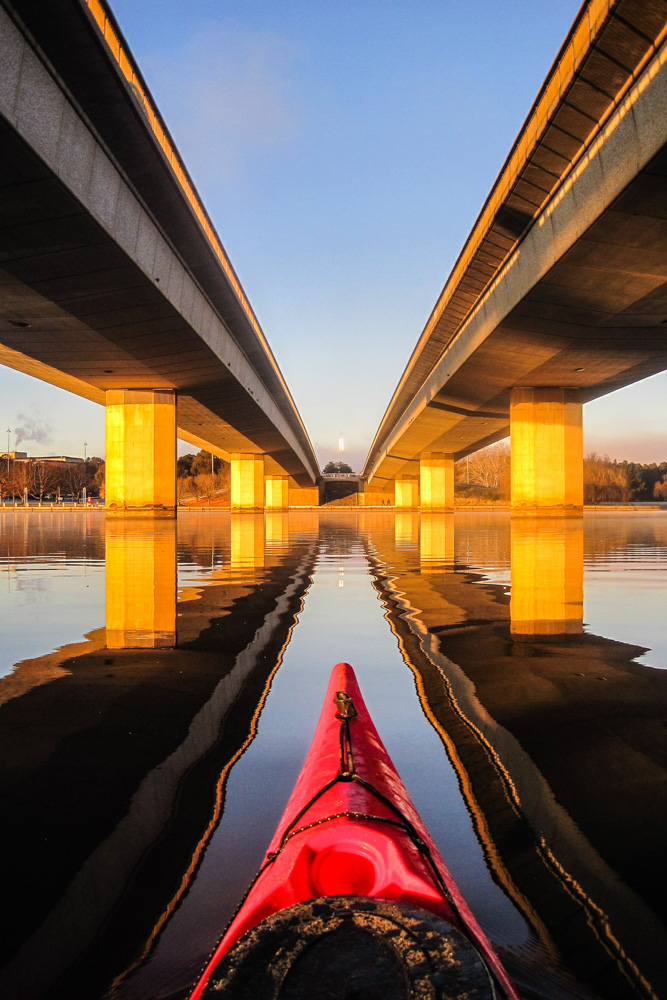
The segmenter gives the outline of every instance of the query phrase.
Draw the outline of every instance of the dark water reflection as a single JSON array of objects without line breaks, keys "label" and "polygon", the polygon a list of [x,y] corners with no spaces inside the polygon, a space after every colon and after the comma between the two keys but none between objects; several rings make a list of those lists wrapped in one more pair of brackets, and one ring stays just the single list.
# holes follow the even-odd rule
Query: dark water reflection
[{"label": "dark water reflection", "polygon": [[500,949],[526,997],[667,997],[664,845],[667,826],[667,646],[664,601],[667,579],[667,513],[587,515],[581,522],[513,522],[504,514],[302,513],[256,515],[186,514],[177,523],[111,520],[98,513],[0,516],[0,583],[5,678],[0,679],[0,771],[5,915],[0,995],[10,1000],[183,998],[259,863],[306,752],[333,662],[352,661],[376,724],[421,814],[482,924]]}]

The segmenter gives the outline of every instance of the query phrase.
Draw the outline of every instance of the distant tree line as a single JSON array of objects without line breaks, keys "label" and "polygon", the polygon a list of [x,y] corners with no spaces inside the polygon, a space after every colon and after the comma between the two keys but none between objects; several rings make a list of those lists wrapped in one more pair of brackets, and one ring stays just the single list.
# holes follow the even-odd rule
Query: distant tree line
[{"label": "distant tree line", "polygon": [[[584,503],[589,504],[604,502],[619,502],[667,500],[667,462],[646,464],[616,460],[591,452],[585,456],[583,466],[584,490]],[[494,499],[510,499],[511,466],[510,447],[507,442],[500,442],[478,451],[455,463],[455,477],[458,484],[458,492],[468,492]]]},{"label": "distant tree line", "polygon": [[0,459],[0,489],[3,498],[16,497],[23,497],[26,490],[29,498],[42,502],[47,498],[69,495],[76,500],[80,499],[85,489],[88,496],[104,496],[104,472],[105,464],[104,459],[94,456],[83,462],[71,463],[54,461]]},{"label": "distant tree line", "polygon": [[179,500],[192,499],[209,499],[214,495],[221,495],[223,499],[229,496],[230,488],[230,464],[204,450],[200,450],[197,454],[188,454],[177,458],[177,494]]},{"label": "distant tree line", "polygon": [[584,503],[591,503],[617,501],[623,502],[636,501],[649,501],[655,499],[667,499],[667,462],[646,464],[625,461],[619,462],[591,451],[584,459]]},{"label": "distant tree line", "polygon": [[[76,501],[82,497],[84,487],[88,496],[105,497],[105,463],[103,459],[93,456],[84,462],[70,463],[53,461],[0,459],[0,491],[3,498],[13,497],[22,498],[27,490],[29,498],[42,502],[58,496],[72,496]],[[177,489],[179,498],[209,498],[215,494],[229,495],[230,475],[230,465],[217,457],[212,458],[209,452],[202,450],[195,454],[188,454],[177,459]]]}]

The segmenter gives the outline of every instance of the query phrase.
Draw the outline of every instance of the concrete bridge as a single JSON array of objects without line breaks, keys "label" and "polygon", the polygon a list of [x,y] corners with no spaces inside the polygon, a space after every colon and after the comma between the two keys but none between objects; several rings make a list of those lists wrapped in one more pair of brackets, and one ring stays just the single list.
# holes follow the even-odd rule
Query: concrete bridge
[{"label": "concrete bridge", "polygon": [[583,501],[582,403],[667,368],[667,3],[640,4],[632,0],[591,0],[580,12],[561,49],[423,331],[376,434],[364,471],[368,491],[394,492],[397,506],[448,509],[453,508],[453,461],[511,434],[513,513],[580,513]]},{"label": "concrete bridge", "polygon": [[252,309],[111,13],[99,0],[0,0],[0,217],[0,362],[107,406],[107,509],[175,512],[175,460],[177,435],[232,462],[232,506],[242,509],[287,506],[290,485],[316,497],[317,463],[306,430]]}]

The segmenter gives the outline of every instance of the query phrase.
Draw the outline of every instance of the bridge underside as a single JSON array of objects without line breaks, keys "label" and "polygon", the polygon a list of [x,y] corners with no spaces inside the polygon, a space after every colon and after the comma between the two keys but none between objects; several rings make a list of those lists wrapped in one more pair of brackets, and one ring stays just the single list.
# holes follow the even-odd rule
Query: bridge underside
[{"label": "bridge underside", "polygon": [[[391,440],[372,477],[372,489],[394,490],[394,481],[402,476],[418,475],[420,455],[425,452],[446,453],[458,459],[510,434],[510,394],[517,387],[549,387],[574,389],[581,404],[667,368],[667,153],[664,148],[513,308],[460,364],[452,357],[452,372],[440,371],[431,380]],[[448,351],[440,361],[441,369],[447,369]],[[520,247],[515,267],[522,267]]]},{"label": "bridge underside", "polygon": [[235,452],[264,453],[272,471],[289,473],[302,485],[312,484],[299,461],[248,390],[243,388],[224,362],[192,328],[160,289],[161,281],[169,282],[169,270],[160,278],[160,261],[156,261],[154,281],[149,279],[28,148],[4,120],[0,119],[0,142],[5,153],[0,161],[0,212],[4,220],[0,258],[0,362],[103,404],[107,389],[153,388],[176,391],[179,435],[190,442],[212,448],[224,458]]},{"label": "bridge underside", "polygon": [[268,345],[206,213],[114,25],[104,10],[68,0],[38,6],[30,0],[0,0],[0,141],[4,155],[0,159],[0,362],[107,406],[107,446],[117,452],[107,469],[117,481],[119,496],[136,495],[131,506],[173,506],[173,481],[168,490],[158,485],[174,479],[176,434],[233,462],[233,456],[260,456],[264,474],[289,478],[294,487],[313,487],[318,466],[303,424]]}]

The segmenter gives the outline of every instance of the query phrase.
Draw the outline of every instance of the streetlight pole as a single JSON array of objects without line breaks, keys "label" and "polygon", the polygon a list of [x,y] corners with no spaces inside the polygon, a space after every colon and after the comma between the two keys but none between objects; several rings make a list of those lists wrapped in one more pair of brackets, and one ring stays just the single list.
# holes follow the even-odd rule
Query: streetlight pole
[{"label": "streetlight pole", "polygon": [[[85,506],[87,499],[87,490],[84,484],[82,491],[82,499]],[[87,463],[87,442],[84,441],[84,467]]]},{"label": "streetlight pole", "polygon": [[11,431],[9,427],[7,429],[8,442],[7,453],[7,488],[9,491],[10,479],[10,437]]}]

